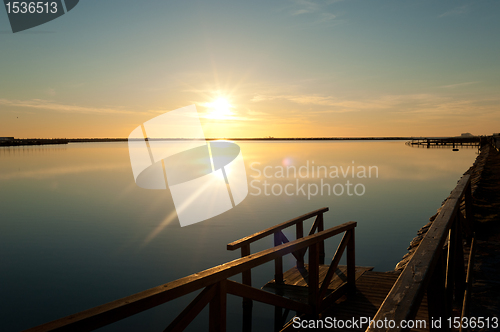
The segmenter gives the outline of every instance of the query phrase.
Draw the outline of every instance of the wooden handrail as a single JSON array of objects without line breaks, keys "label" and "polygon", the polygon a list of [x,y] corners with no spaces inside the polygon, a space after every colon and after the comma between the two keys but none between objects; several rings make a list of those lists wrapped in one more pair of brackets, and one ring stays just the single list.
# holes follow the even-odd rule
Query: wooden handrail
[{"label": "wooden handrail", "polygon": [[[438,261],[446,263],[442,248],[450,234],[450,241],[447,246],[462,244],[462,239],[460,234],[460,241],[453,240],[453,236],[457,230],[450,231],[451,226],[459,225],[458,215],[463,196],[470,199],[470,175],[464,175],[460,180],[429,229],[410,261],[402,272],[373,319],[375,321],[393,320],[397,326],[393,328],[379,328],[371,325],[366,331],[370,332],[379,331],[401,331],[400,321],[414,319],[422,299],[430,283],[438,283],[432,286],[439,291],[439,300],[443,302],[444,311],[450,308],[450,303],[446,303],[446,291],[444,291],[445,283],[453,279],[455,271],[449,270],[450,262],[448,260],[448,269],[445,276],[440,264],[437,269]],[[453,282],[448,290],[453,289]],[[435,291],[434,294],[427,294],[437,296]],[[466,202],[467,207],[470,202]],[[454,248],[448,250],[452,252]],[[432,303],[439,306],[440,304]],[[471,215],[467,212],[467,216]]]},{"label": "wooden handrail", "polygon": [[[251,254],[250,244],[269,235],[274,235],[274,247],[290,242],[282,231],[287,227],[295,226],[296,239],[304,238],[304,221],[313,217],[316,217],[308,234],[311,235],[324,230],[324,221],[323,214],[330,210],[326,207],[324,207],[295,218],[251,235],[228,244],[226,249],[231,250],[241,248],[241,257],[245,257]],[[320,241],[317,248],[309,248],[307,247],[291,252],[296,259],[296,267],[300,269],[305,269],[304,259],[307,249],[317,250],[318,254],[318,262],[314,255],[309,257],[310,261],[309,264],[323,264],[325,256],[324,241]],[[243,332],[251,332],[252,300],[250,297],[243,297],[243,315],[245,318],[245,322],[243,326]],[[280,284],[284,282],[283,275],[283,258],[280,256],[275,259],[275,269],[274,279],[275,283]],[[279,306],[275,306],[275,330],[280,329],[283,325],[283,317],[282,310]],[[252,285],[251,269],[242,272],[242,284],[248,286]],[[317,307],[318,303],[322,301],[323,297],[318,295],[319,302],[310,297],[310,304]],[[309,290],[316,287],[309,282]],[[314,271],[309,271],[309,276],[314,276]],[[349,262],[354,265],[354,258]],[[349,286],[354,283],[351,279]],[[309,280],[314,280],[314,277],[310,277]],[[354,229],[348,232],[354,233]],[[314,262],[311,263],[311,257]]]},{"label": "wooden handrail", "polygon": [[[324,230],[324,221],[323,214],[330,210],[327,206],[292,219],[243,238],[232,242],[227,245],[227,250],[235,250],[241,247],[241,257],[245,257],[251,254],[250,244],[269,235],[273,235],[274,239],[274,247],[286,243],[290,241],[281,230],[295,225],[296,231],[296,239],[304,238],[304,221],[313,217],[316,217],[312,225],[308,235],[311,235]],[[274,278],[276,283],[283,283],[283,261],[281,256],[275,259],[275,273]],[[297,268],[304,268],[304,257],[308,247],[298,250],[292,253],[296,259],[297,264]],[[244,317],[251,317],[251,312],[252,302],[250,298],[243,297]],[[251,270],[242,271],[242,283],[250,287],[252,284]],[[325,253],[324,246],[324,242],[319,242],[319,263],[324,264]],[[281,316],[281,310],[277,306],[275,316]],[[244,328],[244,332],[252,330],[248,323]]]},{"label": "wooden handrail", "polygon": [[[231,281],[228,285],[228,278],[292,252],[312,246],[317,247],[321,241],[346,231],[353,230],[357,223],[352,221],[328,229],[309,236],[292,241],[266,250],[261,251],[191,275],[112,302],[99,306],[26,330],[24,332],[70,331],[90,331],[123,319],[190,293],[212,285],[216,285],[215,292],[225,294],[230,291],[245,296],[247,288],[235,286]],[[224,307],[226,303],[222,300],[216,301],[212,300],[209,305]],[[206,301],[209,297],[206,293],[214,292],[210,288],[199,297],[201,302]]]},{"label": "wooden handrail", "polygon": [[263,238],[274,233],[313,217],[326,212],[330,210],[327,206],[323,208],[319,209],[300,216],[266,229],[257,233],[227,244],[227,250],[235,250],[253,242]]}]

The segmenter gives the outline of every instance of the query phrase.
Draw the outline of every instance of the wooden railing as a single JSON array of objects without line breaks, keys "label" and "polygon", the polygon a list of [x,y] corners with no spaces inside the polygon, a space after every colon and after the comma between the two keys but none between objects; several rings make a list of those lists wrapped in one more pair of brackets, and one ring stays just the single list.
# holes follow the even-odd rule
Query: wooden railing
[{"label": "wooden railing", "polygon": [[[332,277],[344,248],[348,245],[352,264],[354,264],[354,228],[357,222],[349,222],[293,241],[281,244],[269,249],[261,251],[168,283],[76,314],[72,315],[26,330],[30,332],[61,331],[91,331],[131,316],[196,291],[202,290],[190,304],[178,315],[164,331],[183,331],[196,316],[202,311],[205,306],[209,305],[209,331],[214,332],[226,332],[226,298],[229,294],[306,314],[316,314],[326,305],[337,298],[338,292],[332,293],[325,297],[326,289]],[[309,303],[303,303],[227,279],[290,253],[304,252],[309,248],[309,285],[310,292]],[[319,270],[320,253],[324,240],[344,232],[344,236],[331,264],[323,285],[319,289]],[[348,269],[348,284],[352,287],[354,283],[354,268]],[[343,287],[339,292],[347,288]]]},{"label": "wooden railing", "polygon": [[481,146],[486,137],[479,136],[474,136],[472,137],[460,137],[438,138],[429,138],[413,139],[410,141],[408,141],[404,144],[411,146],[426,146],[427,148],[434,147],[442,147],[449,146],[454,148],[457,147],[464,147],[471,146],[475,147],[477,146]]},{"label": "wooden railing", "polygon": [[496,135],[489,137],[489,142],[492,147],[493,148],[498,152],[500,152],[500,135]]},{"label": "wooden railing", "polygon": [[[402,331],[403,329],[399,326],[401,321],[414,319],[423,297],[427,294],[428,311],[430,330],[438,330],[430,325],[431,319],[435,321],[441,317],[442,323],[440,330],[447,330],[448,323],[447,319],[452,316],[453,307],[461,307],[461,317],[466,315],[468,294],[465,290],[470,283],[470,273],[472,266],[469,259],[469,267],[465,267],[464,258],[463,233],[470,244],[474,236],[474,218],[472,208],[471,186],[470,175],[464,175],[459,182],[435,219],[416,251],[414,255],[400,275],[395,284],[379,309],[373,320],[377,322],[386,320],[395,322],[396,326],[392,328],[379,328],[373,324],[366,331]],[[465,217],[461,210],[461,205],[465,212]],[[473,257],[473,252],[468,255]]]},{"label": "wooden railing", "polygon": [[[354,226],[346,231],[331,263],[327,274],[318,293],[319,281],[319,264],[324,264],[325,260],[325,252],[324,241],[318,242],[317,252],[309,255],[308,285],[309,297],[309,303],[315,308],[322,310],[329,301],[323,302],[326,293],[344,251],[347,247],[347,282],[342,289],[336,292],[336,296],[347,292],[351,294],[355,291],[355,241]],[[290,227],[295,226],[296,239],[304,238],[304,221],[315,217],[308,234],[308,236],[324,230],[324,214],[330,210],[327,206],[292,219],[264,230],[230,243],[226,246],[228,250],[232,250],[241,249],[241,257],[247,257],[250,253],[250,244],[273,234],[275,247],[285,243],[289,243],[289,239],[284,235],[283,230]],[[251,331],[252,301],[248,298],[243,298],[243,331]],[[281,307],[275,306],[275,331],[285,324],[289,311],[286,309],[283,315]],[[275,284],[283,284],[283,259],[281,255],[275,259]],[[308,247],[291,252],[296,260],[296,265],[298,269],[304,269],[304,258]],[[251,276],[251,270],[247,270],[242,273],[242,283],[248,286],[252,285]]]},{"label": "wooden railing", "polygon": [[[324,221],[323,214],[329,211],[329,208],[325,207],[300,216],[251,235],[230,243],[227,245],[227,249],[232,251],[241,248],[241,258],[250,255],[250,245],[251,243],[270,235],[274,235],[274,246],[280,245],[283,243],[288,243],[289,241],[282,231],[282,230],[295,225],[296,227],[296,239],[303,238],[304,234],[303,228],[303,222],[308,219],[316,216],[308,235],[312,235],[317,231],[319,232],[324,230]],[[283,272],[282,257],[280,257],[275,260],[275,280],[278,284],[283,281]],[[295,257],[297,261],[297,268],[304,268],[304,262],[305,250],[299,250],[292,253]],[[242,283],[251,286],[251,271],[249,270],[242,273]],[[324,242],[321,242],[319,249],[319,258],[320,264],[324,264],[324,259],[325,255],[324,248]]]}]

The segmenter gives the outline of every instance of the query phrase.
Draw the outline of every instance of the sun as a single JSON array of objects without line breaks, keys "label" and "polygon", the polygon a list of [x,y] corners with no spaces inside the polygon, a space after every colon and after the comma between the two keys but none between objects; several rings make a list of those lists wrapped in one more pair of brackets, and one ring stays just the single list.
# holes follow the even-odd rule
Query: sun
[{"label": "sun", "polygon": [[231,108],[233,107],[226,98],[220,97],[211,102],[206,104],[208,108],[208,116],[206,117],[213,119],[229,119],[233,113],[231,112]]}]

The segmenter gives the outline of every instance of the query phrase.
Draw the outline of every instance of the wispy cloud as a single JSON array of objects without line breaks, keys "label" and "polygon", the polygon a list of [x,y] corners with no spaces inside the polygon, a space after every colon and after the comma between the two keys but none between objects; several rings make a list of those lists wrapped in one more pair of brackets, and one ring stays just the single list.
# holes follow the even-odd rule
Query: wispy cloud
[{"label": "wispy cloud", "polygon": [[460,87],[467,86],[479,83],[481,82],[475,81],[473,82],[467,82],[454,84],[441,86],[438,88],[446,88],[450,89]]},{"label": "wispy cloud", "polygon": [[252,98],[251,102],[257,102],[277,100],[287,101],[298,104],[305,105],[328,106],[338,108],[336,109],[330,109],[330,111],[343,112],[367,109],[375,109],[386,108],[396,101],[380,100],[361,101],[349,100],[344,100],[330,96],[324,96],[316,94],[309,95],[305,94],[300,94],[296,95],[257,95]]},{"label": "wispy cloud", "polygon": [[107,114],[111,113],[116,114],[138,114],[134,111],[112,108],[87,107],[85,106],[72,105],[45,100],[41,99],[23,100],[18,100],[0,99],[0,105],[14,107],[19,107],[37,109],[42,109],[51,110],[59,112],[74,113],[97,113]]},{"label": "wispy cloud", "polygon": [[319,4],[313,1],[305,0],[293,0],[293,2],[296,8],[295,7],[292,11],[292,15],[295,16],[304,14],[313,13],[319,11],[320,7]]},{"label": "wispy cloud", "polygon": [[[299,94],[295,95],[278,94],[274,95],[266,95],[263,94],[254,96],[251,101],[255,103],[274,101],[286,101],[297,104],[307,106],[317,106],[306,113],[311,114],[340,113],[352,112],[369,111],[389,112],[393,114],[399,114],[416,115],[421,114],[427,116],[432,116],[436,114],[443,115],[454,115],[489,114],[499,108],[494,104],[500,102],[500,98],[495,98],[491,100],[474,100],[464,99],[436,94],[417,94],[395,95],[385,95],[374,98],[356,100],[337,98],[332,96]],[[467,82],[472,84],[475,82]]]},{"label": "wispy cloud", "polygon": [[461,15],[467,13],[468,9],[468,7],[467,5],[463,5],[450,10],[438,16],[440,18],[450,16],[456,16]]},{"label": "wispy cloud", "polygon": [[313,23],[319,24],[320,23],[331,22],[337,19],[338,15],[333,13],[329,10],[328,5],[338,2],[343,0],[318,1],[310,0],[292,0],[291,2],[292,4],[289,11],[292,16],[302,16],[309,15],[315,18]]},{"label": "wispy cloud", "polygon": [[318,23],[329,22],[334,20],[337,19],[337,15],[331,13],[325,12],[324,13],[320,13],[319,16],[318,20],[315,22]]}]

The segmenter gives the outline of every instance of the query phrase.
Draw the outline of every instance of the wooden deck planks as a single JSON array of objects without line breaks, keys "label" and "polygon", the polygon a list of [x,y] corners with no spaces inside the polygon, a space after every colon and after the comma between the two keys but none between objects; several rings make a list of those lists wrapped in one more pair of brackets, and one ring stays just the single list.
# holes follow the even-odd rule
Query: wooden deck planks
[{"label": "wooden deck planks", "polygon": [[[308,265],[305,264],[304,268],[298,269],[296,266],[283,273],[284,284],[277,283],[273,280],[267,283],[262,289],[288,297],[303,302],[307,302],[308,290]],[[328,289],[332,290],[332,291],[340,287],[343,283],[347,281],[347,266],[339,266],[330,283]],[[319,265],[319,285],[321,285],[327,273],[329,266],[327,265]],[[360,278],[365,272],[373,269],[373,267],[358,267],[357,265],[355,275],[356,279]]]},{"label": "wooden deck planks", "polygon": [[[361,317],[368,317],[373,318],[399,276],[399,273],[389,272],[382,272],[366,271],[356,282],[356,286],[357,290],[356,295],[352,298],[348,298],[344,297],[340,299],[332,306],[327,309],[323,314],[323,318],[328,317],[336,318],[338,320],[347,320],[358,319]],[[423,319],[428,321],[427,306],[427,301],[425,296],[418,311],[416,319]],[[357,329],[345,329],[345,331],[365,331],[367,326]],[[410,331],[428,331],[428,329],[413,329]],[[344,331],[343,329],[336,329],[339,331]]]},{"label": "wooden deck planks", "polygon": [[[363,317],[373,318],[399,276],[399,273],[393,272],[375,272],[368,268],[356,267],[356,292],[355,296],[349,298],[344,296],[322,313],[321,319],[324,320],[328,317],[334,318],[345,321],[356,319]],[[409,331],[428,331],[428,325],[427,300],[425,296],[421,304],[415,319],[424,320],[427,322],[427,329],[413,329]],[[358,328],[342,329],[337,327],[336,331],[365,331],[369,326],[365,325]],[[300,288],[304,290],[302,293],[307,295],[307,287],[299,287],[295,286],[295,288]],[[295,276],[297,272],[289,270],[291,276]],[[315,331],[329,331],[326,329],[315,329]],[[301,331],[301,329],[284,329],[286,330]],[[344,269],[345,274],[345,266],[341,266],[340,270]],[[341,280],[338,275],[333,278]],[[270,282],[265,286],[270,288]],[[358,271],[361,272],[358,278]],[[304,329],[305,332],[311,329]]]}]

